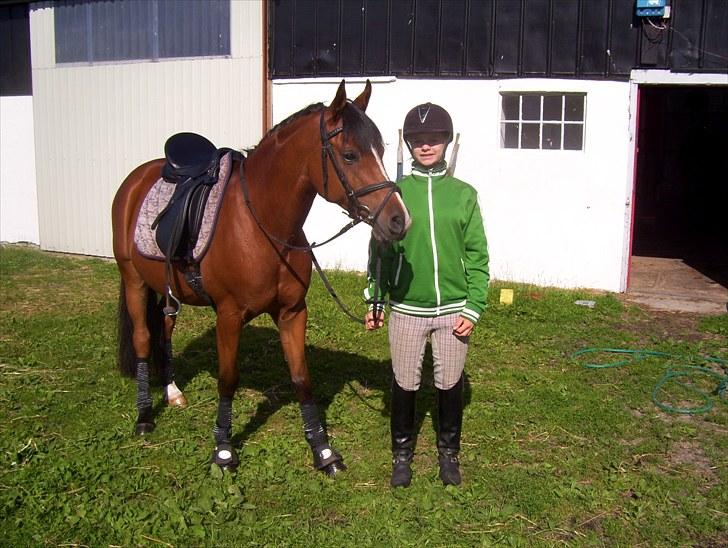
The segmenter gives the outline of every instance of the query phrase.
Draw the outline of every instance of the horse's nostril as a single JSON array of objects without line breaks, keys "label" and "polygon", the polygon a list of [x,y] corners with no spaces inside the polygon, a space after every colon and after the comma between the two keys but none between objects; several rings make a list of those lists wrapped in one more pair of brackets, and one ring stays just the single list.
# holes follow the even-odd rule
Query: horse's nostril
[{"label": "horse's nostril", "polygon": [[404,227],[404,219],[399,215],[394,215],[390,220],[389,225],[390,229],[393,234],[402,234]]}]

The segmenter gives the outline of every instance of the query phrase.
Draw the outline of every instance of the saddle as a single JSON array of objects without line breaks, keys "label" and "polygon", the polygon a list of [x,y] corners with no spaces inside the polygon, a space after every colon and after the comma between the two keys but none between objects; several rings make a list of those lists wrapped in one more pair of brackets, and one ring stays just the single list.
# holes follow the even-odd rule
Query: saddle
[{"label": "saddle", "polygon": [[233,158],[242,159],[244,155],[228,148],[217,149],[207,138],[197,134],[185,132],[173,135],[167,141],[164,148],[166,161],[162,171],[162,177],[166,182],[174,184],[175,188],[169,202],[152,223],[151,228],[156,230],[155,239],[167,261],[193,263],[192,252],[197,242],[207,201],[211,188],[218,180],[221,158],[230,151]]}]

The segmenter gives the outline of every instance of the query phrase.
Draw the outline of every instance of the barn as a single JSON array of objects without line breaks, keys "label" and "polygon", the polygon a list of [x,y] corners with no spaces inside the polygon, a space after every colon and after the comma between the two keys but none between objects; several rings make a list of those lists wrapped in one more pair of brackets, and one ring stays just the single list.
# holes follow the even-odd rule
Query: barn
[{"label": "barn", "polygon": [[[399,127],[409,107],[428,100],[444,105],[452,114],[460,145],[455,174],[478,189],[490,247],[492,276],[500,280],[561,287],[580,287],[622,292],[630,287],[632,270],[639,257],[673,258],[691,266],[723,287],[728,287],[728,138],[728,8],[723,0],[200,0],[193,2],[177,0],[72,0],[52,2],[0,2],[2,159],[0,241],[30,241],[48,250],[103,256],[111,255],[109,207],[116,188],[132,167],[160,155],[165,138],[178,131],[197,131],[218,145],[241,149],[254,146],[270,126],[310,103],[331,100],[341,78],[354,96],[369,78],[374,88],[368,111],[386,140],[385,166],[394,178]],[[362,225],[318,253],[324,267],[363,271],[369,230]],[[317,199],[305,227],[310,240],[320,241],[344,224],[338,208]]]}]

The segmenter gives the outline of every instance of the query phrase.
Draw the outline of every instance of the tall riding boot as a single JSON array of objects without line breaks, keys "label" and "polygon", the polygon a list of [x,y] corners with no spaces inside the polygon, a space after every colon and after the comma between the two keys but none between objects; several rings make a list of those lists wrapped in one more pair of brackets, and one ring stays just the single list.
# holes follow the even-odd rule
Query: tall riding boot
[{"label": "tall riding boot", "polygon": [[394,378],[392,384],[391,419],[391,433],[393,460],[393,465],[390,486],[395,487],[409,487],[412,478],[411,465],[413,458],[416,438],[415,431],[415,401],[417,391],[409,391],[400,387]]},{"label": "tall riding boot", "polygon": [[440,473],[440,478],[445,485],[459,485],[461,481],[458,456],[460,448],[463,412],[463,376],[452,388],[445,390],[438,389],[438,458]]}]

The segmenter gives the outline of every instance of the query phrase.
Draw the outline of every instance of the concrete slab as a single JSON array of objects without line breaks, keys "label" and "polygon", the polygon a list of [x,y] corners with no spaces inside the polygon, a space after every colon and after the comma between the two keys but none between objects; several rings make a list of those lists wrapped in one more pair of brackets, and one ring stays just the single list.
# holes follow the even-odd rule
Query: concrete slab
[{"label": "concrete slab", "polygon": [[714,315],[728,312],[728,288],[717,282],[686,263],[682,259],[633,256],[630,273],[630,284],[624,299],[628,301],[658,310]]}]

